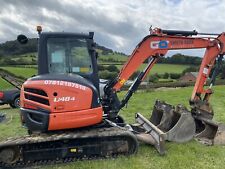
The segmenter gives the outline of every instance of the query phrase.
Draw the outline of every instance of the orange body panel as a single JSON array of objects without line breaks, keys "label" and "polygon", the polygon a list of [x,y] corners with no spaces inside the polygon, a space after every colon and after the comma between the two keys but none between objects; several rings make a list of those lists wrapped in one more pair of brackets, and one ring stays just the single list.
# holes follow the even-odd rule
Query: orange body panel
[{"label": "orange body panel", "polygon": [[[102,121],[103,113],[102,107],[100,106],[96,108],[92,108],[92,99],[93,91],[89,87],[85,86],[75,83],[63,81],[53,80],[27,80],[23,85],[21,89],[21,107],[27,109],[31,109],[39,111],[44,111],[40,109],[46,110],[49,114],[48,130],[52,130],[69,129],[83,127],[92,125],[100,123]],[[35,97],[39,99],[43,99],[49,102],[40,103],[42,101],[33,99],[32,97]],[[35,89],[41,91],[45,91],[40,93],[33,91],[27,89]]]},{"label": "orange body panel", "polygon": [[[90,109],[91,108],[92,100],[92,90],[89,88],[76,83],[68,82],[65,81],[47,80],[31,81],[27,80],[23,85],[21,97],[21,106],[23,107],[25,103],[28,104],[35,105],[41,108],[48,110],[52,113],[70,112],[74,111]],[[35,96],[49,100],[50,105],[42,104],[38,102],[35,102],[24,97],[24,94],[28,94],[34,96]],[[46,92],[48,96],[43,96],[28,92],[23,91],[24,88],[32,88],[42,90]]]},{"label": "orange body panel", "polygon": [[63,129],[76,128],[83,127],[96,124],[101,122],[103,113],[102,107],[98,107],[100,108],[96,108],[78,111],[68,112],[60,113],[56,113],[50,114],[49,125],[48,130],[58,130]]}]

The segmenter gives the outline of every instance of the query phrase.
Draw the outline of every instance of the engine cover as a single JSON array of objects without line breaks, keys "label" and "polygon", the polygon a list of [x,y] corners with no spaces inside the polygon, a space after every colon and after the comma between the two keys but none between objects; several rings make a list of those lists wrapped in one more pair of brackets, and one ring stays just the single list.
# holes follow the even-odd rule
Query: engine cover
[{"label": "engine cover", "polygon": [[34,131],[58,130],[62,129],[77,128],[92,125],[101,122],[103,112],[100,103],[98,91],[91,82],[82,77],[78,75],[70,74],[72,75],[64,74],[47,74],[45,75],[37,76],[29,79],[24,83],[21,92],[21,104],[22,118],[29,129],[29,130]]}]

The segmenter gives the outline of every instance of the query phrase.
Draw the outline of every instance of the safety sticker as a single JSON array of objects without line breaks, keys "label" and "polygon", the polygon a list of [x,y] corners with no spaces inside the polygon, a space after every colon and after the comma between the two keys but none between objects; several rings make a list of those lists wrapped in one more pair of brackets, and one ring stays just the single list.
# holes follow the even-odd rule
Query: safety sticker
[{"label": "safety sticker", "polygon": [[119,82],[122,86],[126,81],[125,79],[120,79]]}]

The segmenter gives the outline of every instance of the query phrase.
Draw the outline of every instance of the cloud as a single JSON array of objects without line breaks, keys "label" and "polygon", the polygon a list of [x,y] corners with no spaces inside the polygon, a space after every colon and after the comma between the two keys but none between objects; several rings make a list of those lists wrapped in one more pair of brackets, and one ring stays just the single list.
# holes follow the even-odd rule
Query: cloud
[{"label": "cloud", "polygon": [[36,38],[35,26],[41,24],[44,31],[59,31],[82,32],[94,31],[96,40],[99,44],[107,46],[115,50],[121,51],[129,54],[143,37],[149,34],[148,30],[151,25],[167,29],[197,30],[203,32],[220,32],[225,31],[225,26],[224,22],[225,14],[225,0],[197,0],[191,0],[187,1],[183,0],[141,0],[131,0],[114,0],[110,1],[100,0],[51,0],[39,1],[21,0],[17,1],[11,0],[0,0],[1,7],[0,16],[0,42],[15,39],[18,34],[23,33]]}]

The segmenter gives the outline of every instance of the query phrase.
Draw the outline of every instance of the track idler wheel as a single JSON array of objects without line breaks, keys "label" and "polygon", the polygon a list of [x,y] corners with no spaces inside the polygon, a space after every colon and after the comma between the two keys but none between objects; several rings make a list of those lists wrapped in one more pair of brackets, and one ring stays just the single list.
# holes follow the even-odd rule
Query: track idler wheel
[{"label": "track idler wheel", "polygon": [[157,100],[155,103],[151,118],[150,117],[150,122],[154,124],[156,126],[166,134],[165,139],[165,140],[177,142],[186,142],[194,138],[196,128],[194,119],[191,114],[184,106],[180,105],[179,105],[175,107],[164,102]]},{"label": "track idler wheel", "polygon": [[6,148],[0,149],[0,162],[7,164],[11,164],[15,163],[19,160],[20,156],[20,152],[18,147],[10,147]]}]

